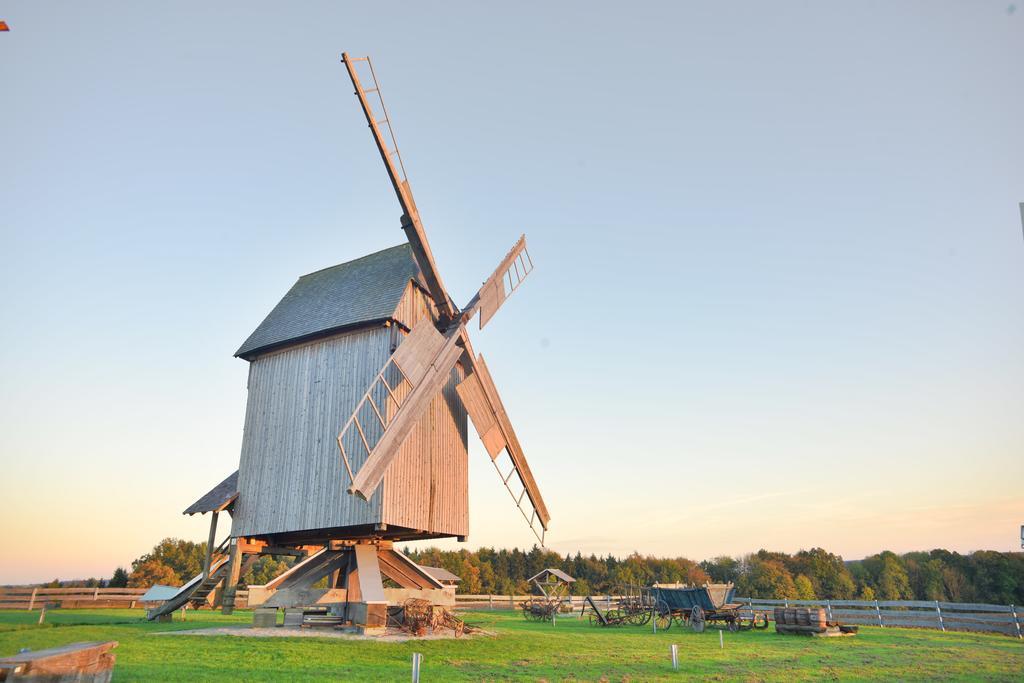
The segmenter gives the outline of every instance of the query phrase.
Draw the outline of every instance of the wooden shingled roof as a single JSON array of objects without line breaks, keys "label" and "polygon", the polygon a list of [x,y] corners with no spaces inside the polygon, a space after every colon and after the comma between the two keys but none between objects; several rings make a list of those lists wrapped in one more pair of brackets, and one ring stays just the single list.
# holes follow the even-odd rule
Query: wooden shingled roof
[{"label": "wooden shingled roof", "polygon": [[528,581],[539,581],[548,578],[548,576],[553,576],[568,583],[575,582],[575,579],[566,573],[558,569],[552,568],[548,568],[543,570],[534,576],[529,578]]},{"label": "wooden shingled roof", "polygon": [[407,242],[342,264],[301,276],[298,280],[236,352],[235,356],[250,360],[261,352],[338,331],[389,319],[394,313],[410,280],[420,280],[421,274]]},{"label": "wooden shingled roof", "polygon": [[443,568],[420,565],[420,568],[437,580],[443,583],[453,583],[462,581],[460,577]]},{"label": "wooden shingled roof", "polygon": [[238,472],[237,470],[204,495],[185,510],[183,514],[191,515],[196,513],[217,512],[224,510],[235,501],[238,495]]}]

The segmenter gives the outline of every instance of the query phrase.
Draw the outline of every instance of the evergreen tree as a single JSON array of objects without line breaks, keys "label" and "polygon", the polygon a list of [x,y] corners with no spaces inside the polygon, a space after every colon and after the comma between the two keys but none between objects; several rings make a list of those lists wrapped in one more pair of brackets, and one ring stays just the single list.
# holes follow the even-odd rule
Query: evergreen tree
[{"label": "evergreen tree", "polygon": [[116,588],[123,588],[128,586],[128,573],[123,567],[117,567],[112,576],[107,583],[107,587]]}]

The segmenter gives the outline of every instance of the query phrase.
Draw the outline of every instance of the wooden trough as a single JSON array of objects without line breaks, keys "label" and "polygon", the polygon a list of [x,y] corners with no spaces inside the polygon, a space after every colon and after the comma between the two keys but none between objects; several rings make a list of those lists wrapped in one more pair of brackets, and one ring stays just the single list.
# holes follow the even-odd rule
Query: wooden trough
[{"label": "wooden trough", "polygon": [[110,651],[118,645],[116,641],[76,643],[60,647],[26,652],[0,659],[0,681],[16,680],[27,681],[78,681],[92,683],[105,683],[111,680],[116,656]]}]

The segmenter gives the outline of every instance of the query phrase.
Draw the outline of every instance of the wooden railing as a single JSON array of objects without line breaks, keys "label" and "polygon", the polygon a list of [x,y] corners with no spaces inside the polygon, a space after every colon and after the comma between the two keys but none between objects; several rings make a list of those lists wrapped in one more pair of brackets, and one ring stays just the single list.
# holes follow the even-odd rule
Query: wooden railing
[{"label": "wooden railing", "polygon": [[[160,602],[144,602],[139,599],[146,592],[147,588],[94,588],[84,587],[62,588],[13,587],[0,589],[0,609],[23,609],[27,610],[40,609],[44,606],[66,608],[119,608],[154,607]],[[248,590],[238,590],[236,594],[235,608],[243,609],[247,606]]]},{"label": "wooden railing", "polygon": [[780,607],[808,607],[825,609],[829,620],[850,624],[870,625],[882,627],[919,627],[946,630],[981,631],[999,632],[1021,638],[1024,627],[1024,611],[1020,606],[977,603],[958,603],[952,602],[899,600],[893,601],[839,600],[775,600],[751,598],[735,598],[736,602],[744,603],[748,610],[767,612],[772,619],[774,609]]},{"label": "wooden railing", "polygon": [[[920,601],[808,600],[778,600],[738,597],[734,601],[744,605],[747,611],[766,612],[771,619],[775,607],[808,607],[825,609],[829,620],[852,624],[886,627],[918,627],[953,630],[1000,632],[1020,638],[1024,635],[1024,608],[1014,605]],[[65,608],[150,607],[158,603],[144,603],[139,600],[146,588],[61,588],[15,587],[0,589],[0,609],[40,609],[45,605]],[[456,609],[517,610],[523,602],[536,597],[532,595],[456,594]],[[601,595],[592,597],[600,609],[613,607],[621,596]],[[582,610],[585,598],[581,596],[566,596],[563,600],[567,610]],[[246,608],[249,591],[239,590],[236,594],[236,608]]]},{"label": "wooden railing", "polygon": [[140,597],[146,592],[146,588],[97,588],[83,587],[61,588],[21,587],[0,588],[0,609],[41,609],[44,605],[66,607],[133,607],[142,605]]},{"label": "wooden railing", "polygon": [[[523,602],[540,596],[534,595],[469,594],[463,594],[455,593],[456,609],[482,609],[501,610],[518,609]],[[613,607],[621,596],[607,595],[601,595],[592,597],[598,607],[602,609]],[[585,596],[566,596],[561,600],[567,607],[578,610],[583,608]]]},{"label": "wooden railing", "polygon": [[[999,632],[1021,638],[1024,633],[1024,610],[1021,606],[978,603],[964,603],[925,601],[803,600],[777,600],[737,597],[734,601],[743,604],[747,611],[765,612],[771,620],[775,607],[808,607],[825,609],[829,620],[845,623],[886,627],[918,627],[951,630]],[[456,608],[505,610],[516,609],[524,602],[535,596],[528,595],[468,594],[456,594]],[[567,610],[577,611],[582,610],[585,598],[581,596],[569,596],[562,598]],[[599,608],[613,607],[620,597],[612,594],[592,597]]]}]

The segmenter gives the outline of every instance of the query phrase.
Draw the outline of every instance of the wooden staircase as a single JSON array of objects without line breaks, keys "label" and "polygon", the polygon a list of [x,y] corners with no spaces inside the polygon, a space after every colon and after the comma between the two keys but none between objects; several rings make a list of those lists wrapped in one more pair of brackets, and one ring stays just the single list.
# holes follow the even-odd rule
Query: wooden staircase
[{"label": "wooden staircase", "polygon": [[202,572],[183,585],[176,594],[161,605],[147,612],[147,619],[152,620],[171,613],[176,610],[187,605],[193,608],[198,608],[208,603],[210,595],[226,577],[229,565],[229,555],[225,550],[226,542],[212,554],[209,573],[206,577]]},{"label": "wooden staircase", "polygon": [[228,570],[228,563],[225,556],[222,561],[218,564],[211,565],[211,571],[209,576],[199,582],[187,600],[190,608],[197,609],[207,604],[211,595],[221,583],[226,575]]}]

